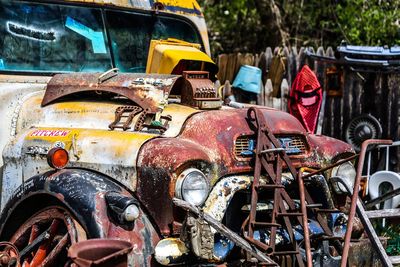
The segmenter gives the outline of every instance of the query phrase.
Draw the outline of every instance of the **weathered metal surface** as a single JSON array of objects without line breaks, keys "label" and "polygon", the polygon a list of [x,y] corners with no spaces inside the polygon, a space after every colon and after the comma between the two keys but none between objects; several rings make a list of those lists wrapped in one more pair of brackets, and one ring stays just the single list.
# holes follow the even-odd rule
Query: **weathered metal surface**
[{"label": "weathered metal surface", "polygon": [[[2,150],[10,138],[15,132],[15,130],[19,109],[26,96],[34,92],[43,90],[50,77],[38,77],[36,76],[24,77],[12,75],[0,75],[0,113],[2,118],[2,122],[0,130],[0,152]],[[3,164],[3,160],[0,156],[0,169]]]},{"label": "weathered metal surface", "polygon": [[17,267],[21,267],[20,260],[19,250],[18,249],[13,243],[9,242],[0,242],[0,248],[4,250],[0,250],[0,266],[4,267],[13,266]]},{"label": "weathered metal surface", "polygon": [[167,101],[167,97],[178,76],[166,75],[155,75],[129,74],[121,73],[103,81],[100,80],[101,73],[96,73],[92,74],[86,73],[76,73],[74,74],[63,74],[55,75],[48,83],[41,105],[45,106],[63,97],[84,92],[90,92],[100,94],[111,93],[115,95],[120,95],[125,97],[132,101],[143,109],[154,112],[158,111],[163,102]]},{"label": "weathered metal surface", "polygon": [[239,175],[233,176],[225,177],[221,179],[215,184],[210,193],[203,207],[203,211],[208,214],[216,220],[221,222],[224,216],[229,204],[233,197],[236,192],[249,188],[251,184],[253,177],[249,175]]},{"label": "weathered metal surface", "polygon": [[256,248],[251,246],[247,241],[229,229],[221,223],[217,221],[212,217],[207,214],[203,214],[198,208],[180,199],[174,198],[173,201],[175,205],[194,214],[196,216],[200,216],[211,226],[216,229],[225,236],[231,240],[237,245],[248,252],[251,255],[264,264],[268,264],[272,266],[277,266],[277,264],[270,258]]},{"label": "weathered metal surface", "polygon": [[73,245],[68,249],[68,256],[80,267],[91,267],[89,266],[108,267],[114,266],[117,267],[124,267],[128,266],[128,254],[133,248],[131,243],[123,240],[113,239],[92,239],[80,242]]},{"label": "weathered metal surface", "polygon": [[0,235],[1,240],[8,240],[18,227],[14,220],[15,216],[29,216],[26,207],[27,203],[32,202],[40,203],[40,199],[43,199],[44,195],[50,197],[42,205],[53,199],[53,203],[56,200],[64,205],[70,210],[72,214],[82,225],[89,238],[118,238],[131,242],[134,246],[132,251],[134,260],[132,266],[141,266],[150,262],[155,246],[159,240],[159,236],[144,212],[141,209],[139,218],[135,221],[133,227],[125,229],[125,227],[113,222],[108,215],[108,208],[104,196],[107,191],[114,191],[132,198],[132,195],[114,183],[106,176],[83,170],[69,170],[65,169],[54,173],[49,173],[36,176],[29,180],[15,192],[14,196],[5,208],[0,220]]},{"label": "weathered metal surface", "polygon": [[204,71],[184,71],[183,74],[182,87],[180,88],[181,92],[181,102],[182,104],[200,108],[201,109],[218,109],[221,107],[222,103],[221,99],[217,95],[217,91],[214,87],[213,83],[209,79],[209,73]]},{"label": "weathered metal surface", "polygon": [[187,259],[190,250],[185,244],[185,243],[178,238],[164,238],[158,243],[156,247],[154,256],[158,263],[165,266],[171,265],[171,266],[179,264],[184,264]]},{"label": "weathered metal surface", "polygon": [[[71,225],[69,215],[65,210],[52,207],[43,210],[35,214],[27,220],[15,231],[10,240],[20,251],[19,256],[20,261],[24,263],[24,265],[37,266],[42,264],[47,266],[60,257],[67,245],[86,239],[86,235],[82,234],[78,236],[76,234],[72,234],[68,237],[69,233],[77,232],[77,228],[80,227],[78,223]],[[63,234],[65,230],[67,234]],[[30,239],[26,239],[28,235]]]},{"label": "weathered metal surface", "polygon": [[[254,107],[250,107],[247,112],[249,125],[256,132],[257,142],[255,155],[254,178],[251,189],[251,194],[250,213],[241,228],[247,229],[247,233],[244,234],[245,238],[255,245],[264,249],[268,254],[277,255],[294,254],[298,266],[304,266],[303,259],[299,252],[299,245],[295,239],[294,235],[293,226],[288,216],[295,216],[303,226],[304,232],[304,240],[306,250],[310,248],[307,212],[303,208],[297,217],[295,214],[294,206],[294,201],[287,193],[282,183],[282,177],[283,163],[284,161],[292,176],[298,178],[300,194],[300,200],[302,208],[305,204],[305,198],[304,185],[300,179],[301,171],[297,173],[284,149],[272,132],[269,125],[266,121],[264,115],[261,110]],[[264,187],[271,190],[273,195],[273,208],[272,215],[270,220],[263,220],[257,219],[257,205],[260,200],[259,195],[259,190]],[[279,215],[282,219],[281,225],[288,232],[292,249],[292,251],[275,251],[277,226]],[[257,225],[264,225],[271,225],[270,236],[270,240],[268,246],[254,239],[254,232]],[[266,173],[267,185],[261,185],[260,178],[262,173]],[[311,266],[311,253],[306,251],[307,258],[307,266]],[[284,200],[288,207],[285,207]]]},{"label": "weathered metal surface", "polygon": [[[175,178],[174,173],[178,173],[184,169],[197,164],[202,167],[213,185],[221,176],[242,174],[253,170],[250,161],[237,160],[234,153],[235,141],[238,136],[255,134],[250,128],[246,120],[246,110],[223,108],[222,110],[201,112],[190,117],[187,121],[180,135],[176,138],[158,138],[144,144],[139,155],[137,165],[139,177],[137,191],[138,196],[148,208],[150,213],[155,219],[162,233],[169,234],[171,229],[168,225],[173,222],[172,205],[166,204],[162,210],[157,209],[159,202],[169,203],[173,194],[176,176]],[[297,155],[291,160],[296,168],[303,166],[318,168],[323,167],[327,164],[340,152],[352,151],[350,146],[342,142],[331,139],[306,134],[304,129],[294,117],[286,113],[265,108],[262,111],[274,134],[293,134],[304,135],[310,148],[303,154]]]},{"label": "weathered metal surface", "polygon": [[[43,93],[35,93],[19,105],[18,118],[15,123],[14,132],[19,135],[12,137],[10,142],[4,151],[4,157],[7,163],[4,172],[2,192],[2,207],[14,190],[25,180],[36,174],[50,170],[44,158],[49,150],[55,146],[64,147],[70,154],[70,163],[68,167],[75,167],[92,168],[113,177],[134,191],[136,186],[136,173],[135,166],[137,154],[141,145],[149,139],[157,136],[157,134],[141,133],[129,131],[123,132],[117,130],[110,132],[108,126],[115,118],[115,112],[121,105],[117,102],[71,101],[51,104],[41,109],[40,105]],[[174,104],[169,104],[162,111],[161,116],[170,116],[172,120],[163,135],[173,137],[179,134],[187,117],[198,111],[190,107]],[[10,140],[10,136],[0,141]],[[137,116],[132,123],[136,123]]]}]

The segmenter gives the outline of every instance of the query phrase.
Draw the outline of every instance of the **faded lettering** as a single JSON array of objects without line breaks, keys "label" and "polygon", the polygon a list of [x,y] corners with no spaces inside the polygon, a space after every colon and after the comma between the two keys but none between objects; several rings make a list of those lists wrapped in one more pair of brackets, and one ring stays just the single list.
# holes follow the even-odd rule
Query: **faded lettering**
[{"label": "faded lettering", "polygon": [[67,130],[34,130],[30,135],[30,136],[37,137],[64,137],[68,135],[71,132]]}]

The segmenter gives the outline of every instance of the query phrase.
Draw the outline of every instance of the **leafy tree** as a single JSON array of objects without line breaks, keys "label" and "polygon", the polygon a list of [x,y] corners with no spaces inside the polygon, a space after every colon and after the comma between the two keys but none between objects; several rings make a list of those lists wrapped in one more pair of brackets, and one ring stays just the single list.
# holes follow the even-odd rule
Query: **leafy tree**
[{"label": "leafy tree", "polygon": [[210,33],[212,48],[215,54],[239,51],[257,53],[264,50],[268,46],[294,45],[299,46],[337,46],[342,40],[346,40],[349,44],[362,45],[387,45],[391,46],[400,44],[400,0],[276,0],[199,0],[203,7]]}]

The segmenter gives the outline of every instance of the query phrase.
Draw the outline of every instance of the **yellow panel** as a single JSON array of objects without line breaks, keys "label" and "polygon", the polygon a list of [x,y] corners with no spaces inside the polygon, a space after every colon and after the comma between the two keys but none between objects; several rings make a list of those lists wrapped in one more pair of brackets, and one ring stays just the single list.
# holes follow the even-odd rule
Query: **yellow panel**
[{"label": "yellow panel", "polygon": [[[206,54],[199,50],[201,45],[197,44],[191,43],[169,38],[171,39],[165,40],[152,40],[149,53],[146,69],[146,73],[171,74],[173,70],[178,64],[181,60],[185,60],[198,61],[209,63],[216,66],[210,57]],[[212,68],[212,71],[217,71]]]},{"label": "yellow panel", "polygon": [[172,6],[179,7],[187,9],[194,9],[201,10],[201,8],[197,1],[191,0],[159,0],[158,2],[162,3],[166,6]]}]

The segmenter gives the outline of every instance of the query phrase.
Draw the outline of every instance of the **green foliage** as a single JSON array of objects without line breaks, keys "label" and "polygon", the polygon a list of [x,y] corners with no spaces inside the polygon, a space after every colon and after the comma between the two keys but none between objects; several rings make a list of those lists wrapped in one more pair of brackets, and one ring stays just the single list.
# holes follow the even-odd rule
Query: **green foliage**
[{"label": "green foliage", "polygon": [[212,49],[215,54],[239,51],[257,53],[264,50],[268,46],[277,46],[282,44],[282,40],[277,35],[276,25],[272,25],[268,8],[272,2],[278,7],[282,19],[280,25],[289,37],[289,44],[299,46],[331,46],[336,47],[342,40],[346,40],[349,44],[360,45],[387,45],[392,46],[400,44],[400,0],[274,0],[201,0],[200,3],[203,7],[210,32]]},{"label": "green foliage", "polygon": [[370,1],[362,0],[352,0],[336,5],[336,12],[343,31],[344,36],[347,37],[349,43],[360,45],[389,45],[391,46],[400,44],[400,27],[399,23],[400,17],[400,1],[377,0]]},{"label": "green foliage", "polygon": [[384,236],[382,237],[388,238],[387,243],[386,252],[390,255],[399,255],[400,253],[400,225],[396,224],[390,224],[384,227],[383,227],[381,223],[377,223],[373,226],[377,231],[379,234],[379,236]]},{"label": "green foliage", "polygon": [[[256,32],[257,33],[261,27],[258,13],[253,4],[252,1],[242,0],[237,0],[233,1],[221,1],[211,4],[207,0],[203,6],[207,24],[210,30],[210,40],[213,47],[213,51],[224,52],[231,52],[237,50],[251,50],[253,45],[250,43],[257,38]],[[247,33],[245,34],[237,34],[239,33]],[[253,28],[259,28],[257,30]]]}]

